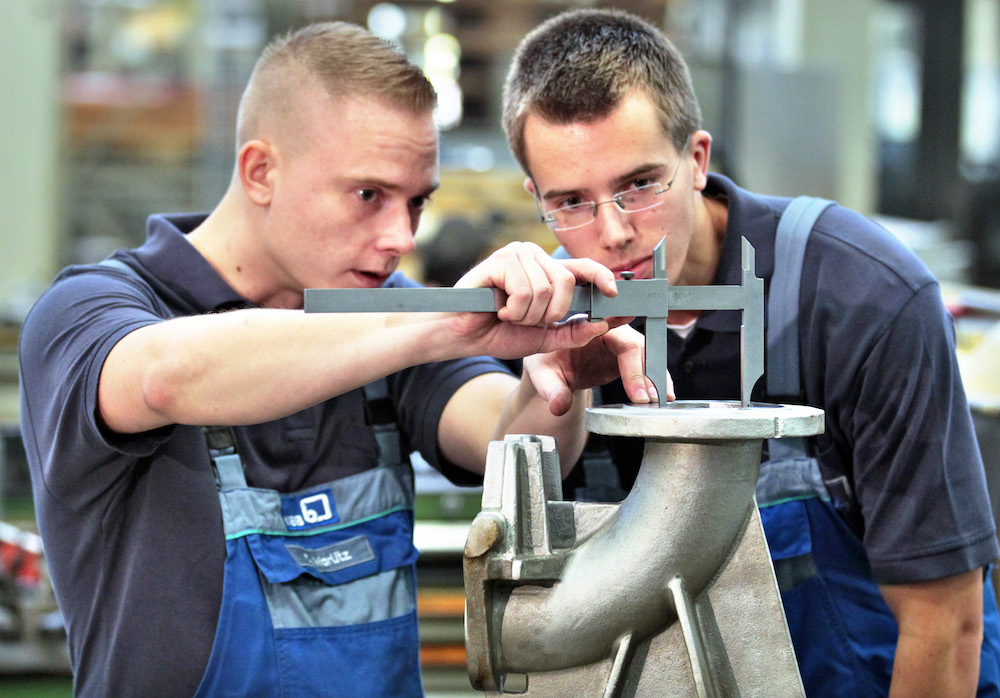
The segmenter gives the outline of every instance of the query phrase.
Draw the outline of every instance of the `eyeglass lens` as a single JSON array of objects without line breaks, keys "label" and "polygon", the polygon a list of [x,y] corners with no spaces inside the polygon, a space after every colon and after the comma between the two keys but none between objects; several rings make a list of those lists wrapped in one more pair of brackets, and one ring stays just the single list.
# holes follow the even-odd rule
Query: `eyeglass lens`
[{"label": "eyeglass lens", "polygon": [[[620,210],[630,213],[649,209],[659,204],[663,200],[657,198],[664,190],[658,182],[646,185],[615,194],[611,200],[602,203],[609,203],[614,202]],[[546,219],[556,229],[579,227],[588,223],[594,219],[596,206],[600,205],[592,201],[559,208],[548,212]]]},{"label": "eyeglass lens", "polygon": [[622,212],[631,213],[642,211],[658,206],[663,201],[657,197],[671,188],[679,170],[690,141],[689,135],[684,144],[673,175],[665,187],[656,182],[614,194],[610,200],[601,202],[584,202],[551,210],[542,219],[557,231],[581,227],[595,220],[597,207],[613,201]]}]

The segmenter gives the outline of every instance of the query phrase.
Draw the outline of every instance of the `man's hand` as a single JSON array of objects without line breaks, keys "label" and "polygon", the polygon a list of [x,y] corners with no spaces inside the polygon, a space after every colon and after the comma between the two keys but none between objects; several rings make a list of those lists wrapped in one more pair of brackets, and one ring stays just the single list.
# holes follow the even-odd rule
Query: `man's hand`
[{"label": "man's hand", "polygon": [[[625,323],[627,318],[615,318],[612,323],[623,323],[579,348],[534,355],[524,359],[524,372],[530,379],[537,393],[548,402],[550,411],[557,416],[565,414],[572,407],[574,391],[604,384],[621,377],[628,397],[633,403],[646,403],[658,398],[653,382],[644,373],[644,336]],[[664,399],[674,400],[673,385],[668,375],[670,392]]]},{"label": "man's hand", "polygon": [[581,347],[607,332],[614,325],[606,321],[589,322],[582,318],[560,323],[569,311],[575,286],[579,283],[590,282],[609,298],[618,294],[613,273],[605,267],[589,259],[554,260],[534,243],[516,242],[507,245],[471,270],[456,283],[456,287],[490,287],[498,289],[507,296],[505,305],[495,315],[483,313],[464,313],[455,315],[449,323],[458,338],[476,343],[476,352],[506,359]]},{"label": "man's hand", "polygon": [[501,249],[461,278],[455,287],[493,287],[507,294],[505,305],[496,313],[455,313],[444,317],[451,334],[475,353],[504,358],[526,358],[521,382],[512,382],[510,391],[500,385],[510,378],[497,373],[478,377],[459,390],[448,403],[438,430],[442,451],[450,460],[480,473],[489,442],[508,433],[541,433],[557,437],[564,476],[576,461],[586,440],[583,418],[586,399],[574,400],[574,392],[606,383],[622,375],[630,400],[645,403],[654,387],[643,373],[644,338],[628,326],[629,317],[591,322],[581,315],[565,321],[577,283],[590,282],[607,297],[618,295],[612,271],[589,259],[555,260],[533,243],[513,243]]},{"label": "man's hand", "polygon": [[[470,381],[453,396],[444,412],[439,430],[441,449],[448,459],[481,474],[489,442],[510,433],[547,434],[556,437],[559,447],[562,476],[566,476],[578,459],[588,438],[584,423],[585,408],[589,406],[589,392],[577,393],[591,387],[605,384],[621,376],[630,399],[634,402],[647,402],[656,389],[643,372],[644,336],[626,324],[628,318],[612,318],[612,329],[579,347],[525,357],[520,382],[502,373],[485,374]],[[567,323],[589,325],[584,317],[576,317]],[[669,399],[673,399],[671,382]]]}]

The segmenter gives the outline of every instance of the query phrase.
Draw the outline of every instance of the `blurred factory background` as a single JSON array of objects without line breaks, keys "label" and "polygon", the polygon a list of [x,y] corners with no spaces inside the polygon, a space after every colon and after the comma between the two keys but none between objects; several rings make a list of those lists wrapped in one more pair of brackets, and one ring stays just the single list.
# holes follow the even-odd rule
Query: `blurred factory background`
[{"label": "blurred factory background", "polygon": [[[32,521],[29,483],[18,434],[16,339],[23,315],[61,266],[99,260],[117,248],[141,244],[148,213],[210,209],[229,181],[237,99],[260,50],[272,34],[318,19],[353,20],[396,42],[428,73],[440,95],[442,185],[418,233],[419,252],[406,269],[429,283],[450,284],[456,272],[511,239],[531,239],[552,248],[500,131],[500,94],[506,68],[517,41],[544,18],[572,6],[611,6],[628,9],[666,28],[688,57],[714,147],[715,167],[752,190],[777,194],[809,194],[832,198],[880,220],[915,249],[941,280],[959,327],[964,372],[988,464],[1000,471],[1000,184],[1000,0],[450,0],[4,0],[0,7],[0,443],[0,692],[6,695],[69,695],[65,655]],[[421,611],[428,690],[443,695],[472,695],[464,670],[460,555],[465,526],[478,509],[477,494],[454,491],[423,472],[418,545],[423,554]]]}]

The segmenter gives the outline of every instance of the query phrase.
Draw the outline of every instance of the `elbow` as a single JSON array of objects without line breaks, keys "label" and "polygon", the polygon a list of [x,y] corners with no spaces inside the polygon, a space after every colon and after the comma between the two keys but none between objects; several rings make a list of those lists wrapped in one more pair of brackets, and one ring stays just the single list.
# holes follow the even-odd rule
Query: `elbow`
[{"label": "elbow", "polygon": [[136,433],[175,423],[188,423],[193,415],[185,413],[186,406],[192,404],[190,397],[198,376],[197,361],[171,337],[159,331],[159,324],[135,331],[122,338],[107,357],[102,368],[98,390],[98,399],[101,418],[107,427],[118,433]]},{"label": "elbow", "polygon": [[158,417],[161,425],[173,423],[190,424],[209,423],[204,421],[212,407],[211,395],[205,396],[199,387],[202,383],[202,373],[197,369],[198,363],[195,358],[178,353],[166,353],[150,361],[148,368],[139,384],[140,409],[144,410],[154,418]]},{"label": "elbow", "polygon": [[165,359],[151,359],[141,377],[137,380],[134,389],[134,407],[136,414],[138,430],[142,431],[175,423],[198,423],[198,416],[189,409],[192,403],[190,396],[194,378],[185,362],[167,358]]},{"label": "elbow", "polygon": [[954,639],[950,654],[951,662],[950,670],[955,682],[955,695],[962,694],[971,695],[975,692],[975,688],[980,671],[980,665],[984,631],[982,614],[975,618],[969,616],[963,620]]},{"label": "elbow", "polygon": [[970,613],[963,617],[958,627],[957,640],[960,655],[964,655],[966,662],[973,660],[978,664],[984,637],[984,622],[982,613]]},{"label": "elbow", "polygon": [[129,385],[116,384],[114,380],[102,376],[98,396],[99,413],[101,422],[110,431],[121,434],[130,434],[143,432],[171,423],[167,415],[177,401],[173,394],[160,382],[143,378],[135,381]]},{"label": "elbow", "polygon": [[176,382],[161,374],[153,374],[145,377],[141,382],[139,388],[139,398],[143,407],[151,413],[161,415],[166,418],[175,413],[180,403],[179,390]]}]

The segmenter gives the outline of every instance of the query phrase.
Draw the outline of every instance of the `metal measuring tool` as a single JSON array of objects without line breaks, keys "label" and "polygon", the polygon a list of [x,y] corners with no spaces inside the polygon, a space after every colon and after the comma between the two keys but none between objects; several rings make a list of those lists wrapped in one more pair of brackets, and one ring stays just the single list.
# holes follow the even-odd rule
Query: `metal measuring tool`
[{"label": "metal measuring tool", "polygon": [[[652,279],[622,278],[617,285],[618,295],[612,298],[606,297],[590,283],[575,288],[569,314],[586,314],[592,321],[613,317],[644,317],[646,324],[645,368],[659,396],[667,396],[667,318],[669,310],[741,310],[741,407],[749,407],[752,388],[763,373],[764,326],[763,321],[763,281],[755,275],[755,252],[751,244],[743,237],[741,251],[742,276],[741,285],[690,286],[670,286],[667,280],[665,238],[653,249],[654,273]],[[492,288],[381,288],[377,289],[306,289],[304,295],[304,312],[497,312],[505,302],[503,294]]]}]

